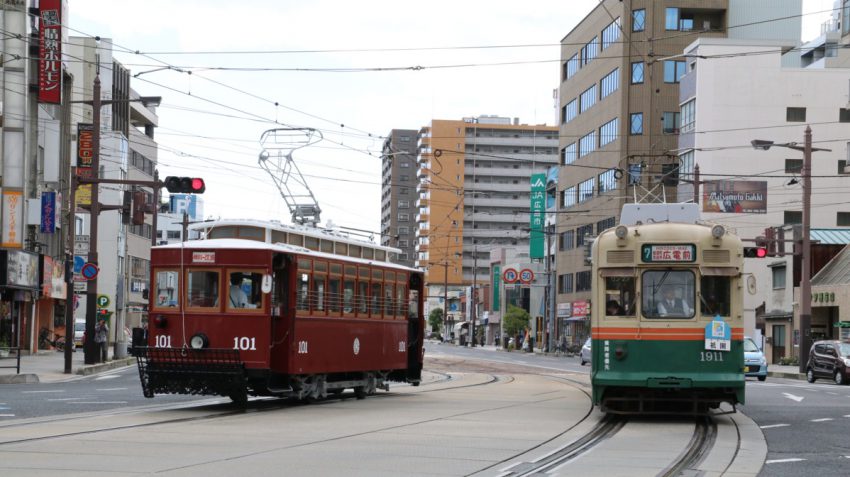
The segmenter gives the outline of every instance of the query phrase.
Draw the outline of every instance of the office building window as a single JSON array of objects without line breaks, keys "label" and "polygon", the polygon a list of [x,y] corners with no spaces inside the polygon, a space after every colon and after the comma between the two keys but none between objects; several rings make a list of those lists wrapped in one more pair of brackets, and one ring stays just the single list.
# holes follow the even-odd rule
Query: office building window
[{"label": "office building window", "polygon": [[643,134],[643,113],[632,113],[630,116],[630,135],[639,135]]},{"label": "office building window", "polygon": [[591,291],[591,271],[585,271],[581,272],[577,272],[575,282],[576,280],[576,287],[575,285],[576,292],[587,291]]},{"label": "office building window", "polygon": [[850,212],[837,212],[836,225],[839,226],[850,226]]},{"label": "office building window", "polygon": [[577,115],[577,108],[578,104],[575,98],[568,103],[564,106],[563,117],[563,122],[567,123],[573,120]]},{"label": "office building window", "polygon": [[594,130],[589,133],[583,137],[579,141],[579,146],[578,157],[580,158],[585,156],[596,150],[596,131]]},{"label": "office building window", "polygon": [[581,93],[579,100],[579,112],[583,113],[595,104],[597,96],[596,88],[596,84]]},{"label": "office building window", "polygon": [[675,134],[679,132],[679,124],[681,120],[680,112],[662,112],[662,119],[663,133],[668,134]]},{"label": "office building window", "polygon": [[850,122],[850,109],[840,108],[839,111],[839,122]]},{"label": "office building window", "polygon": [[567,165],[573,163],[576,159],[576,143],[571,143],[565,147],[562,151],[562,164]]},{"label": "office building window", "polygon": [[618,69],[615,69],[607,75],[601,79],[600,84],[600,99],[603,99],[611,94],[617,90],[619,82],[618,75]]},{"label": "office building window", "polygon": [[581,64],[585,65],[589,64],[592,60],[596,58],[598,54],[599,44],[598,37],[593,37],[589,42],[582,47],[581,52]]},{"label": "office building window", "polygon": [[600,194],[608,191],[615,190],[616,186],[615,171],[616,170],[612,169],[602,173],[598,175],[598,191]]},{"label": "office building window", "polygon": [[599,142],[601,148],[617,139],[618,133],[618,118],[615,118],[600,127],[599,134]]},{"label": "office building window", "polygon": [[691,150],[679,156],[679,166],[678,170],[680,179],[692,179],[693,174],[694,170],[694,152],[695,151]]},{"label": "office building window", "polygon": [[802,211],[784,211],[783,218],[783,224],[788,225],[793,225],[802,224]]},{"label": "office building window", "polygon": [[802,170],[802,163],[803,163],[802,159],[785,159],[785,173],[794,174],[800,174]]},{"label": "office building window", "polygon": [[581,203],[588,201],[593,198],[594,180],[591,178],[580,183],[578,191],[578,202]]},{"label": "office building window", "polygon": [[670,60],[666,60],[664,63],[664,83],[679,83],[681,78],[685,73],[685,61]]},{"label": "office building window", "polygon": [[575,186],[568,188],[564,190],[562,204],[563,202],[563,207],[567,208],[576,205],[577,195]]},{"label": "office building window", "polygon": [[784,289],[786,286],[786,274],[787,270],[785,266],[777,266],[772,268],[772,277],[773,289]]},{"label": "office building window", "polygon": [[632,62],[631,65],[631,84],[642,84],[644,81],[644,62]]},{"label": "office building window", "polygon": [[847,161],[845,160],[838,160],[837,163],[837,174],[841,175],[845,175],[849,173],[850,172],[846,172]]},{"label": "office building window", "polygon": [[806,122],[806,107],[787,107],[786,110],[786,122]]},{"label": "office building window", "polygon": [[604,50],[610,46],[619,39],[620,35],[620,20],[621,19],[617,18],[604,29],[601,34],[601,49]]},{"label": "office building window", "polygon": [[632,11],[632,32],[640,32],[645,30],[645,25],[646,13],[645,9],[640,9]]},{"label": "office building window", "polygon": [[680,131],[682,133],[688,132],[694,129],[695,125],[695,103],[696,99],[692,99],[681,106],[681,112],[680,116],[681,120]]},{"label": "office building window", "polygon": [[597,222],[597,236],[607,229],[612,228],[616,225],[616,217],[611,217]]},{"label": "office building window", "polygon": [[577,73],[579,66],[579,60],[577,54],[575,54],[566,62],[565,79],[569,79]]},{"label": "office building window", "polygon": [[579,247],[584,245],[586,241],[586,237],[589,237],[593,235],[593,231],[594,227],[593,224],[589,224],[576,228],[576,246]]},{"label": "office building window", "polygon": [[558,275],[558,293],[560,294],[573,293],[573,273]]},{"label": "office building window", "polygon": [[570,230],[561,233],[559,237],[559,251],[565,251],[570,250],[574,248],[575,236],[575,230]]},{"label": "office building window", "polygon": [[642,168],[640,164],[630,164],[628,170],[629,177],[628,184],[631,185],[640,183],[641,179]]}]

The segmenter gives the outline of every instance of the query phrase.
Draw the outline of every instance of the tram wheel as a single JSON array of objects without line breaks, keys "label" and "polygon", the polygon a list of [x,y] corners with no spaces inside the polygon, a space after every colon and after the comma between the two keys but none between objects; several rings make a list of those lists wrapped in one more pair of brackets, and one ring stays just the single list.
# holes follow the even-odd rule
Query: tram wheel
[{"label": "tram wheel", "polygon": [[354,391],[355,397],[359,400],[365,399],[366,395],[367,395],[366,388],[365,386],[356,386],[355,388],[354,386]]},{"label": "tram wheel", "polygon": [[229,397],[233,403],[235,405],[239,407],[247,407],[248,398],[247,395],[247,390],[243,389],[232,391],[229,395]]}]

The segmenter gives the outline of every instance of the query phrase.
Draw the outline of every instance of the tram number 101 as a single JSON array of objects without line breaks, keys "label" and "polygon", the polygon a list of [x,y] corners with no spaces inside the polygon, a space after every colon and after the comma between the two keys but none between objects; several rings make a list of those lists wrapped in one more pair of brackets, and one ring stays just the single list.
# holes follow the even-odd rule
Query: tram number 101
[{"label": "tram number 101", "polygon": [[256,350],[255,343],[255,337],[234,337],[234,344],[233,349],[244,350]]}]

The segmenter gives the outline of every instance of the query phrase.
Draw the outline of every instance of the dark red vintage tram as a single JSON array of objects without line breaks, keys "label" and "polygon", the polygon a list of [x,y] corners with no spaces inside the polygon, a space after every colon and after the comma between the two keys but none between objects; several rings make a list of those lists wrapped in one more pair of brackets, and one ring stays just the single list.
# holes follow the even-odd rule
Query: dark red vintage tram
[{"label": "dark red vintage tram", "polygon": [[389,262],[316,251],[301,246],[237,239],[208,239],[155,247],[151,251],[151,285],[147,347],[136,349],[144,395],[151,398],[156,394],[206,394],[228,396],[236,402],[245,402],[248,395],[319,398],[351,388],[359,399],[387,386],[390,381],[419,384],[423,360],[423,282],[421,272]]}]

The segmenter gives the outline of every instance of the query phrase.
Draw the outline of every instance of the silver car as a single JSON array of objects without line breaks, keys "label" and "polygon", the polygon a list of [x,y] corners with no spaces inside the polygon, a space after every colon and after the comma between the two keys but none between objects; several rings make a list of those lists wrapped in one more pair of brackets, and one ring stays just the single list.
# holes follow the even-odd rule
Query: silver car
[{"label": "silver car", "polygon": [[591,363],[591,344],[592,342],[591,338],[588,338],[582,347],[580,353],[580,363],[583,367],[587,363]]}]

